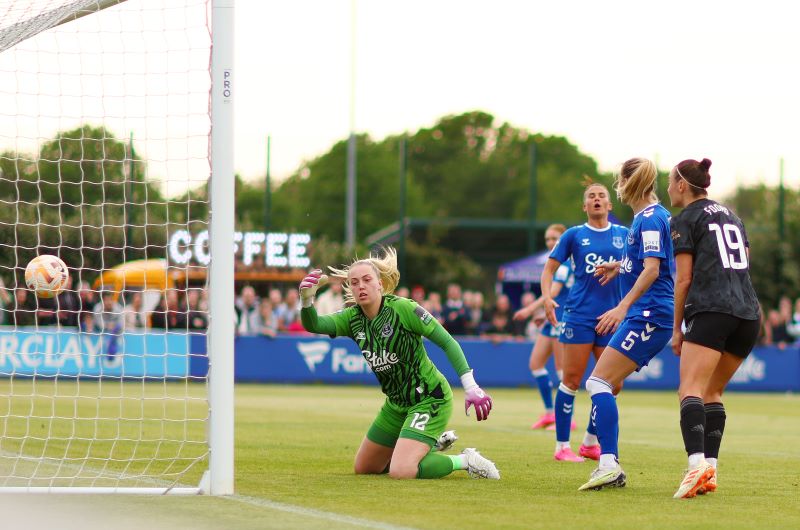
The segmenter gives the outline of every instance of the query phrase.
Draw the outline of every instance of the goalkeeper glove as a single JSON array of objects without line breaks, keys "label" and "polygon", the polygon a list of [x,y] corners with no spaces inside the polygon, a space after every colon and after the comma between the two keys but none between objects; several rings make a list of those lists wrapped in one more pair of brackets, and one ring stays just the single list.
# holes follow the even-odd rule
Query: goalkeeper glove
[{"label": "goalkeeper glove", "polygon": [[475,381],[471,370],[460,376],[462,384],[465,390],[465,413],[469,417],[469,409],[471,405],[475,409],[477,421],[481,421],[487,419],[492,407],[492,398],[480,388]]},{"label": "goalkeeper glove", "polygon": [[321,270],[315,269],[310,272],[301,282],[299,286],[299,291],[301,302],[303,308],[311,307],[314,301],[314,297],[318,289],[328,282],[328,276],[323,274]]}]

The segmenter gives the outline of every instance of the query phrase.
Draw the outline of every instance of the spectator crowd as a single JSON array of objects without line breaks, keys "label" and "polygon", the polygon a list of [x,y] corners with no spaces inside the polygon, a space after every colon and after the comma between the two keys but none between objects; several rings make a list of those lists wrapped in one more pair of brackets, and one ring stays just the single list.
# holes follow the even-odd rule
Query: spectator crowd
[{"label": "spectator crowd", "polygon": [[[208,325],[208,291],[202,288],[168,289],[161,294],[154,306],[151,300],[148,308],[145,298],[154,294],[135,290],[121,292],[92,290],[88,282],[82,280],[75,289],[70,278],[67,288],[55,299],[37,299],[25,288],[7,289],[0,278],[0,324],[22,326],[61,326],[78,328],[86,332],[111,333],[143,329],[205,330]],[[495,342],[513,340],[535,340],[545,316],[540,310],[527,320],[517,321],[513,319],[514,310],[507,294],[498,294],[488,306],[482,292],[464,289],[458,284],[452,283],[447,286],[444,298],[436,291],[427,292],[420,286],[398,288],[396,294],[416,301],[436,318],[452,335],[481,337]],[[302,333],[299,293],[294,286],[284,290],[274,286],[265,291],[265,296],[259,296],[253,286],[245,285],[236,296],[234,312],[237,335],[260,335],[272,337],[280,333]],[[800,342],[800,298],[794,301],[784,295],[774,309],[762,308],[762,328],[760,344],[783,348]],[[332,277],[331,283],[317,297],[315,305],[320,315],[330,314],[345,308],[341,282]],[[535,300],[533,293],[524,293],[519,304],[524,307]]]}]

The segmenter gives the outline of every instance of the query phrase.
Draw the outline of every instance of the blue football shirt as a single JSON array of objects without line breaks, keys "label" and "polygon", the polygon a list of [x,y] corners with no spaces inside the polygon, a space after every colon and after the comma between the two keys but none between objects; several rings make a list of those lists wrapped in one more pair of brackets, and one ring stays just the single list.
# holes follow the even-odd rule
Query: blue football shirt
[{"label": "blue football shirt", "polygon": [[627,236],[624,254],[620,268],[620,277],[622,293],[627,294],[643,270],[645,258],[650,257],[660,258],[659,275],[652,285],[629,309],[627,318],[644,318],[661,326],[672,326],[674,306],[674,284],[671,272],[674,268],[673,248],[670,233],[670,213],[660,204],[653,204],[635,215],[631,228]]},{"label": "blue football shirt", "polygon": [[565,301],[565,317],[571,321],[582,320],[594,325],[598,316],[617,305],[621,298],[617,278],[603,287],[593,275],[597,265],[622,259],[622,253],[628,231],[625,227],[610,223],[606,228],[598,229],[585,224],[573,227],[564,232],[549,256],[560,263],[571,260],[574,274],[574,282]]}]

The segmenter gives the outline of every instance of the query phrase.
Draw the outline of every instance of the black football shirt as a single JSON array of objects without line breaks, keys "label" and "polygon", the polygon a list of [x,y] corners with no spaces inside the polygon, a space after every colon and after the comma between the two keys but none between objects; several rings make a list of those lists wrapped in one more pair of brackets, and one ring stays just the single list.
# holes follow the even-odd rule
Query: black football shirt
[{"label": "black football shirt", "polygon": [[728,314],[746,320],[757,320],[759,316],[758,301],[749,276],[748,241],[743,223],[730,209],[710,199],[700,199],[690,204],[670,220],[674,255],[687,252],[693,255],[692,280],[685,303],[684,319],[687,323],[693,315],[702,312],[716,312]]}]

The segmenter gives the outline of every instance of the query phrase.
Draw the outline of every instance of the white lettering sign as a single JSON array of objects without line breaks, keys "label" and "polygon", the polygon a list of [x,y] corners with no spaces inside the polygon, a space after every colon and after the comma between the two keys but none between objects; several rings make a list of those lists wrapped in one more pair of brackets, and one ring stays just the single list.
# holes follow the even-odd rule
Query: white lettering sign
[{"label": "white lettering sign", "polygon": [[[263,255],[265,265],[271,267],[290,267],[305,268],[310,265],[310,259],[307,255],[307,247],[311,240],[309,234],[302,233],[298,234],[253,232],[234,232],[233,253],[241,255],[242,262],[247,266],[252,265],[255,257]],[[205,230],[193,236],[186,230],[177,230],[171,235],[168,246],[171,263],[184,266],[194,259],[198,264],[208,266],[211,259],[209,247],[209,231]]]}]

